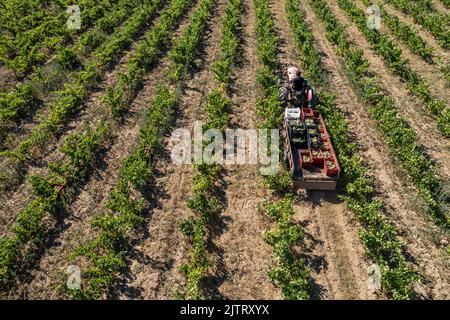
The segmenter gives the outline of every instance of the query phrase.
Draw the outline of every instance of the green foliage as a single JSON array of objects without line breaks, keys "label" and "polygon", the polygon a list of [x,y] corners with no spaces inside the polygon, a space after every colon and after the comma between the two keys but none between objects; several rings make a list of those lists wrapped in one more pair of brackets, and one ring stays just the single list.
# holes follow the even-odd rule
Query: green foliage
[{"label": "green foliage", "polygon": [[61,165],[49,164],[50,173],[45,176],[31,176],[31,182],[35,199],[19,213],[13,226],[10,231],[13,235],[3,237],[0,241],[0,285],[5,288],[12,283],[17,276],[21,265],[26,265],[29,259],[33,258],[34,245],[41,245],[45,240],[48,233],[46,220],[51,219],[58,208],[71,203],[71,191],[85,179],[88,172],[92,167],[96,156],[107,133],[107,128],[101,124],[95,131],[88,128],[84,134],[69,136],[61,149],[69,158],[67,162]]},{"label": "green foliage", "polygon": [[277,265],[272,267],[269,271],[269,278],[280,287],[285,298],[289,300],[303,300],[310,299],[311,290],[310,283],[310,274],[308,268],[302,258],[298,256],[293,247],[302,244],[304,238],[304,234],[301,225],[293,223],[291,219],[294,213],[293,208],[293,200],[289,197],[285,197],[278,201],[267,203],[265,207],[266,215],[276,221],[276,227],[266,233],[266,240],[273,248],[273,252]]},{"label": "green foliage", "polygon": [[[266,240],[272,245],[276,264],[268,272],[269,278],[281,288],[283,294],[286,299],[309,299],[311,290],[309,283],[310,279],[309,271],[304,262],[293,250],[293,246],[301,243],[303,239],[303,232],[301,226],[291,223],[293,212],[292,207],[293,203],[291,198],[285,197],[281,200],[266,205],[266,214],[276,221],[276,228],[266,233]],[[257,83],[261,91],[262,98],[258,99],[256,104],[258,116],[261,120],[260,127],[270,129],[279,127],[282,117],[283,109],[278,97],[278,90],[276,70],[278,66],[277,57],[277,39],[268,0],[254,0],[256,15],[257,47],[258,56],[262,66],[257,73]],[[265,176],[265,184],[278,194],[286,193],[291,184],[291,178],[289,173],[270,176]]]},{"label": "green foliage", "polygon": [[[111,192],[107,207],[110,211],[93,220],[92,226],[99,231],[99,236],[73,252],[72,259],[82,256],[89,258],[90,266],[83,274],[84,283],[81,290],[68,292],[72,299],[96,299],[101,298],[111,285],[116,275],[125,265],[126,252],[127,244],[131,237],[130,232],[144,222],[141,213],[146,206],[146,201],[142,198],[134,199],[133,192],[131,186],[140,189],[145,188],[150,181],[155,158],[159,152],[161,138],[170,126],[174,110],[177,100],[174,93],[165,87],[161,87],[156,95],[141,127],[138,143],[133,152],[123,161],[120,171],[119,179],[115,189]],[[160,47],[169,43],[169,33],[174,23],[180,19],[192,1],[184,0],[175,0],[163,13],[160,20],[153,30],[148,35],[137,50],[137,54],[129,61],[129,73],[121,75],[117,89],[111,90],[110,96],[118,95],[122,101],[131,101],[134,92],[138,89],[142,74],[149,69],[160,51]],[[196,28],[188,27],[182,38],[194,37],[200,39],[200,34],[192,35],[191,31],[202,32],[204,25],[199,29],[198,18],[192,20],[190,26],[196,24]],[[197,10],[202,12],[206,9],[212,10],[212,1],[206,0]],[[201,268],[187,266],[185,270],[194,277]],[[198,248],[193,253],[194,261],[200,261],[202,256],[201,252]],[[190,282],[189,291],[194,294],[196,282]],[[218,207],[218,202],[210,198],[208,204]],[[189,59],[193,59],[195,51],[192,51]],[[117,105],[119,111],[122,104],[120,101]],[[177,81],[182,79],[181,72]],[[202,24],[206,24],[206,20],[201,20]]]},{"label": "green foliage", "polygon": [[96,49],[105,41],[106,37],[103,33],[97,30],[89,30],[81,36],[79,41],[76,45],[76,49],[84,54],[89,53]]},{"label": "green foliage", "polygon": [[101,123],[95,131],[88,127],[85,130],[85,134],[78,134],[70,135],[66,140],[60,150],[69,157],[70,161],[70,165],[74,167],[81,168],[88,167],[93,160],[95,155],[95,151],[99,149],[101,140],[101,137],[107,134],[108,129],[104,123]]},{"label": "green foliage", "polygon": [[[0,23],[5,31],[1,34],[0,48],[0,60],[9,68],[16,72],[23,73],[31,71],[32,67],[43,63],[51,57],[52,53],[66,47],[71,41],[76,39],[77,35],[84,33],[100,21],[104,24],[108,22],[112,23],[117,22],[112,18],[117,16],[113,11],[125,8],[131,9],[129,0],[118,1],[113,3],[109,0],[94,1],[90,0],[82,0],[77,3],[81,9],[82,22],[80,31],[73,32],[66,28],[67,15],[66,11],[67,5],[73,4],[69,1],[58,1],[54,10],[46,5],[46,1],[41,2],[44,6],[27,3],[16,4],[10,2],[4,6],[9,8],[1,12]],[[135,1],[137,5],[141,1]]]},{"label": "green foliage", "polygon": [[[142,0],[121,0],[116,4],[110,5],[109,1],[105,1],[110,12],[105,12],[105,15],[99,19],[97,24],[108,24],[108,30],[101,31],[97,27],[87,31],[81,35],[79,39],[74,39],[73,45],[69,46],[55,43],[55,61],[71,69],[82,65],[76,54],[85,55],[97,48],[106,40],[106,36],[114,31],[128,16],[134,8],[134,4],[141,4]],[[27,86],[31,88],[31,84],[20,84],[8,93],[4,101],[5,94],[0,94],[0,121],[17,121],[31,114],[35,111],[37,105],[41,103],[36,94],[31,95],[19,90],[21,86]],[[28,77],[33,85],[45,88],[45,94],[53,92],[61,86],[57,84],[61,81],[58,77],[60,72],[41,77],[42,72],[46,70],[47,65],[37,66],[30,62],[27,70],[33,65],[33,71]],[[92,68],[88,68],[89,64],[85,65],[87,70],[86,74],[78,75],[72,70],[74,78],[78,77],[87,79],[91,79]],[[96,12],[98,7],[91,9]],[[90,12],[85,9],[83,13]]]},{"label": "green foliage", "polygon": [[264,180],[268,188],[272,190],[277,194],[284,194],[288,192],[288,191],[292,186],[292,178],[291,173],[287,172],[283,173],[279,173],[275,175],[272,175],[264,176]]},{"label": "green foliage", "polygon": [[207,97],[205,105],[205,113],[207,117],[207,122],[204,126],[204,130],[211,129],[217,129],[223,131],[226,129],[228,122],[228,117],[227,112],[229,108],[230,104],[229,100],[223,92],[219,89],[213,89]]},{"label": "green foliage", "polygon": [[132,153],[126,157],[121,166],[118,180],[114,189],[110,194],[106,207],[109,211],[95,217],[92,221],[92,227],[98,231],[98,236],[79,247],[72,254],[70,259],[75,260],[82,256],[87,258],[89,262],[89,267],[83,271],[83,282],[81,290],[69,290],[68,295],[73,299],[100,299],[111,286],[116,276],[124,267],[129,244],[132,237],[132,232],[145,223],[142,213],[148,204],[144,198],[140,197],[136,198],[133,193],[132,186],[138,189],[146,188],[153,173],[154,159],[160,150],[160,139],[170,126],[176,103],[176,99],[174,93],[165,87],[160,87],[152,101],[141,128],[137,144]]},{"label": "green foliage", "polygon": [[413,17],[415,23],[422,25],[427,30],[436,38],[444,49],[450,49],[450,32],[448,29],[448,21],[449,17],[447,13],[440,13],[435,10],[430,0],[418,0],[414,1],[404,0],[387,0],[386,2],[391,4],[404,13]]},{"label": "green foliage", "polygon": [[37,107],[39,103],[36,92],[30,84],[21,83],[16,85],[11,92],[7,93],[0,93],[0,123],[4,123],[8,121],[14,120],[15,121],[25,116],[28,109],[31,109]]},{"label": "green foliage", "polygon": [[190,255],[190,262],[181,266],[181,270],[185,275],[187,279],[187,288],[184,297],[188,299],[199,299],[203,297],[203,292],[201,288],[201,282],[204,278],[208,264],[207,257],[207,249],[206,242],[208,231],[208,226],[211,218],[221,210],[221,206],[220,202],[214,195],[218,188],[215,183],[220,172],[220,167],[216,165],[211,165],[201,164],[196,166],[196,174],[193,179],[193,184],[192,189],[194,193],[193,197],[186,202],[188,206],[196,215],[196,217],[187,218],[180,223],[180,230],[191,239],[193,246],[193,250]]},{"label": "green foliage", "polygon": [[386,11],[383,11],[383,18],[388,27],[391,29],[395,36],[405,43],[410,50],[418,55],[422,58],[427,62],[432,62],[434,49],[428,46],[426,42],[422,39],[415,28],[400,21],[398,17],[393,15],[389,15]]}]

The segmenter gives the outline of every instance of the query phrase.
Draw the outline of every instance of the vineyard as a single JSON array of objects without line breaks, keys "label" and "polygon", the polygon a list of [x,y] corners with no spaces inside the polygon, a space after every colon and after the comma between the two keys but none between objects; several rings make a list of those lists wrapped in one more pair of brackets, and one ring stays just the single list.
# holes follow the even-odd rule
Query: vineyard
[{"label": "vineyard", "polygon": [[[0,293],[1,299],[259,299],[313,300],[345,299],[374,300],[450,299],[450,3],[443,0],[78,0],[4,0],[0,5]],[[317,112],[321,114],[335,162],[323,161],[325,166],[340,166],[336,190],[306,190],[293,188],[293,172],[289,169],[285,140],[277,150],[273,134],[259,150],[274,150],[278,168],[274,174],[265,174],[261,164],[214,161],[225,156],[225,150],[215,151],[197,161],[174,161],[174,149],[181,138],[191,151],[208,150],[211,139],[223,136],[228,158],[230,132],[249,132],[248,137],[267,132],[282,131],[286,107],[280,95],[288,65],[298,67],[314,92]],[[196,145],[196,134],[209,137]],[[370,21],[380,22],[376,28],[369,27]],[[316,150],[314,157],[327,153]]]}]

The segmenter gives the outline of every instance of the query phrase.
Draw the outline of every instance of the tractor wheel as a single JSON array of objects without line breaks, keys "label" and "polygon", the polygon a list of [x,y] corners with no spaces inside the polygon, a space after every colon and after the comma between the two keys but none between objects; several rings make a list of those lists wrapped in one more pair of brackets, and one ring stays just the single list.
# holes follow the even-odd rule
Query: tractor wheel
[{"label": "tractor wheel", "polygon": [[284,102],[286,103],[288,99],[288,93],[286,87],[280,87],[279,92],[280,90],[279,97],[280,101]]}]

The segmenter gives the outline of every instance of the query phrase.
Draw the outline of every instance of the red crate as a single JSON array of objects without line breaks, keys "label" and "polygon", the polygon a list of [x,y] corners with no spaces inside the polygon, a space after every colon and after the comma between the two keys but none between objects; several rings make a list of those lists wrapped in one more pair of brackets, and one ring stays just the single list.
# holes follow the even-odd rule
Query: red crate
[{"label": "red crate", "polygon": [[314,165],[321,165],[323,163],[323,159],[324,159],[322,151],[319,149],[318,149],[314,148],[316,149],[311,149],[311,153]]},{"label": "red crate", "polygon": [[329,141],[329,139],[328,135],[324,132],[319,132],[319,138],[321,143],[323,143],[325,141]]}]

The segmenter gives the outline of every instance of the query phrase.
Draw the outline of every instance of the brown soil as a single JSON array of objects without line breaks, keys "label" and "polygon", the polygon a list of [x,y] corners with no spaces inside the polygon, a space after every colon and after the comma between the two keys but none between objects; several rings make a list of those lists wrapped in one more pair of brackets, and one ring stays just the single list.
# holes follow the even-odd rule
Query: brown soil
[{"label": "brown soil", "polygon": [[[61,284],[64,273],[68,265],[68,256],[77,246],[94,237],[94,233],[91,228],[89,222],[95,215],[101,213],[105,210],[103,206],[108,197],[109,192],[114,188],[121,162],[133,149],[143,117],[158,86],[165,77],[167,67],[171,61],[166,57],[161,60],[156,68],[144,78],[144,87],[133,102],[129,109],[129,113],[125,122],[119,126],[114,125],[112,132],[114,142],[101,161],[91,179],[82,189],[76,200],[66,211],[62,220],[52,234],[48,248],[39,262],[39,266],[31,272],[29,283],[23,284],[11,295],[32,299],[54,299],[63,298],[60,292],[54,289],[54,285]],[[189,22],[194,10],[192,9],[172,36],[178,39]],[[97,97],[97,107],[101,108],[97,94],[90,100],[89,109],[98,110],[95,106],[94,97]],[[123,68],[124,63],[130,55],[131,51],[122,60],[118,68]],[[106,77],[107,81],[113,81],[112,70]],[[22,193],[16,197],[23,201],[20,196],[27,199],[21,189]],[[83,113],[88,119],[88,111],[84,109]],[[92,122],[96,117],[91,114]],[[51,153],[49,157],[54,157],[55,153]],[[44,163],[51,160],[46,157]]]},{"label": "brown soil", "polygon": [[[270,195],[263,185],[255,165],[225,165],[226,171],[224,183],[227,187],[225,191],[226,207],[220,217],[221,224],[223,229],[213,242],[220,250],[216,257],[217,273],[219,282],[219,297],[230,299],[282,299],[280,291],[270,280],[267,274],[270,267],[272,248],[264,240],[264,232],[270,229],[273,224],[257,209],[263,201],[269,199]],[[255,13],[252,1],[248,0],[244,2],[244,12],[241,18],[242,23],[241,34],[243,41],[241,54],[234,76],[235,80],[233,84],[231,97],[233,104],[230,111],[230,123],[232,128],[247,129],[253,129],[257,127],[256,108],[256,98],[258,94],[256,88],[255,74],[260,66],[258,60],[256,49]]]},{"label": "brown soil", "polygon": [[[444,256],[444,251],[448,238],[417,205],[414,190],[406,184],[392,162],[385,144],[381,143],[381,138],[375,128],[375,124],[368,117],[361,102],[360,103],[352,90],[348,90],[351,86],[349,79],[345,75],[343,64],[336,55],[333,47],[326,38],[324,28],[306,1],[301,1],[301,7],[305,12],[307,21],[312,28],[319,49],[323,54],[323,62],[326,68],[330,72],[330,79],[336,89],[343,94],[337,94],[337,106],[346,114],[361,153],[369,168],[369,174],[375,178],[377,189],[386,204],[387,217],[401,233],[401,238],[406,244],[408,252],[414,257],[416,267],[426,280],[416,285],[416,291],[425,298],[444,299],[448,294],[449,278],[448,271],[448,263]],[[350,96],[352,103],[347,103]]]},{"label": "brown soil", "polygon": [[[360,48],[364,49],[365,57],[371,65],[376,67],[371,70],[381,81],[384,86],[393,97],[400,116],[407,120],[412,129],[417,133],[420,142],[424,147],[426,151],[435,161],[440,174],[446,179],[450,179],[450,141],[443,138],[437,128],[435,120],[428,116],[421,103],[418,99],[407,92],[406,85],[402,84],[399,78],[393,75],[383,62],[382,58],[373,51],[368,43],[355,24],[353,24],[344,11],[339,8],[336,0],[327,1],[339,21],[344,25],[349,36]],[[421,118],[421,122],[416,120]]]},{"label": "brown soil", "polygon": [[[307,254],[314,284],[314,298],[323,299],[374,299],[373,295],[367,292],[367,276],[365,271],[370,263],[364,256],[364,250],[359,240],[358,233],[358,225],[353,221],[344,203],[338,200],[335,192],[313,192],[309,193],[301,192],[295,207],[300,221],[304,224],[308,239],[307,243],[310,248],[311,252]],[[298,56],[284,9],[284,4],[272,6],[279,40],[279,60],[283,65],[292,64],[298,64]]]}]

